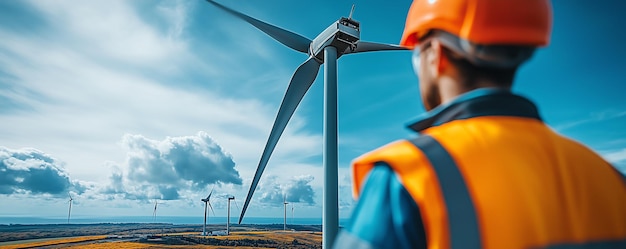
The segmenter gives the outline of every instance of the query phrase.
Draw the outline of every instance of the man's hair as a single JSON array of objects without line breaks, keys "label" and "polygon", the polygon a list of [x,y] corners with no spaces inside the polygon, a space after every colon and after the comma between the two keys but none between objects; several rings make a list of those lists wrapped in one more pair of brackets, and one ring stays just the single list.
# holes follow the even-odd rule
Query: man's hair
[{"label": "man's hair", "polygon": [[466,59],[465,59],[451,50],[443,46],[443,53],[451,63],[455,66],[462,76],[464,86],[468,88],[474,88],[477,83],[481,81],[488,81],[501,87],[511,88],[512,84],[518,67],[508,68],[497,68],[476,66]]}]

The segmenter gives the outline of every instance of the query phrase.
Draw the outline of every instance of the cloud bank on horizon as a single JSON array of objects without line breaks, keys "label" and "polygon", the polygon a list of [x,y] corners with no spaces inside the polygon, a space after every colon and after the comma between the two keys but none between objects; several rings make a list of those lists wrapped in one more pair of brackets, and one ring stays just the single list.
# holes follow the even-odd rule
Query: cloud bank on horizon
[{"label": "cloud bank on horizon", "polygon": [[[64,163],[36,149],[22,149],[16,150],[0,147],[0,187],[0,194],[9,195],[13,194],[24,195],[47,195],[54,198],[66,198],[69,192],[80,195],[88,191],[92,195],[87,198],[113,200],[129,200],[143,202],[155,199],[166,200],[176,200],[193,198],[198,192],[202,192],[217,185],[242,185],[242,181],[232,156],[226,151],[205,132],[199,132],[194,136],[168,137],[163,140],[153,140],[140,135],[125,134],[119,144],[126,149],[126,160],[120,163],[108,162],[107,165],[112,171],[106,184],[90,183],[80,183],[70,178],[64,167]],[[255,197],[262,205],[280,206],[284,200],[290,203],[301,203],[311,206],[316,204],[314,188],[311,184],[315,177],[310,175],[291,176],[288,181],[282,182],[278,176],[271,175],[263,179]],[[222,197],[231,195],[221,194]]]},{"label": "cloud bank on horizon", "polygon": [[147,200],[151,199],[174,200],[181,198],[180,192],[200,191],[206,189],[210,185],[220,185],[225,184],[242,185],[242,180],[231,156],[205,132],[200,132],[194,136],[174,137],[169,137],[161,141],[152,140],[140,135],[127,134],[122,138],[121,145],[127,150],[126,161],[121,163],[107,162],[113,171],[109,177],[109,182],[103,185],[95,183],[87,184],[71,179],[65,168],[65,163],[45,153],[33,148],[13,149],[0,147],[0,194],[9,195],[13,194],[24,195],[46,195],[59,198],[66,198],[68,193],[72,192],[80,195],[87,190],[93,190],[106,195],[108,199],[119,198],[133,200]]}]

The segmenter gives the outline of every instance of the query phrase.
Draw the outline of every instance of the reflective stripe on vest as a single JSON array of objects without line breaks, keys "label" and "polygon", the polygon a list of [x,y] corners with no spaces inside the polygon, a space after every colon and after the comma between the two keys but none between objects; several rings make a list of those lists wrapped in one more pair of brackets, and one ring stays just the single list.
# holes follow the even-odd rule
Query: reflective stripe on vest
[{"label": "reflective stripe on vest", "polygon": [[440,143],[430,136],[421,136],[409,141],[421,150],[430,162],[437,176],[444,199],[447,211],[450,240],[450,246],[452,249],[465,248],[481,248],[480,228],[477,219],[474,205],[463,177],[456,164],[450,155]]}]

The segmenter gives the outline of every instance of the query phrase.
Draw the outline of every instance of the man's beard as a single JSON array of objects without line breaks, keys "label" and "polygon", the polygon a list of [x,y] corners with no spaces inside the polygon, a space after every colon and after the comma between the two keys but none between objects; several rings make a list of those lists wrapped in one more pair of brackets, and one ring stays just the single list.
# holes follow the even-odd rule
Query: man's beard
[{"label": "man's beard", "polygon": [[[429,111],[435,108],[441,104],[441,98],[439,92],[439,87],[437,83],[436,83],[434,79],[430,79],[429,86],[431,86],[423,90],[425,91],[422,96],[423,100],[422,100],[425,107],[427,111]],[[424,78],[428,78],[430,77],[426,77]]]}]

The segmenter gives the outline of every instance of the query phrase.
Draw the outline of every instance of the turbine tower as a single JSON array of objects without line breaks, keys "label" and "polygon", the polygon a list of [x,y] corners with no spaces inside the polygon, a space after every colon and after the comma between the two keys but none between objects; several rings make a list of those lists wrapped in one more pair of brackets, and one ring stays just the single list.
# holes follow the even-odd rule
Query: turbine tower
[{"label": "turbine tower", "polygon": [[290,204],[286,202],[286,196],[284,196],[283,204],[284,206],[284,229],[286,232],[287,228],[286,230],[287,212],[287,205]]},{"label": "turbine tower", "polygon": [[324,64],[324,104],[323,159],[324,177],[323,200],[323,248],[331,248],[338,230],[339,221],[338,208],[338,177],[337,126],[337,59],[345,54],[349,54],[373,51],[394,50],[405,50],[406,48],[395,45],[360,41],[360,23],[352,19],[353,7],[348,18],[343,17],[329,26],[313,40],[307,38],[290,31],[277,27],[246,15],[229,8],[212,0],[206,0],[211,4],[250,24],[291,49],[307,54],[309,58],[297,68],[292,77],[283,99],[253,179],[238,222],[241,223],[260,178],[281,135],[298,105],[316,78],[321,64]]},{"label": "turbine tower", "polygon": [[69,202],[68,218],[67,222],[69,225],[70,221],[71,211],[72,203],[73,199],[70,193],[68,193],[69,199],[68,203]]},{"label": "turbine tower", "polygon": [[204,222],[202,235],[205,236],[207,235],[206,229],[207,217],[207,207],[211,207],[210,208],[214,215],[216,215],[215,214],[212,207],[210,203],[210,198],[213,192],[213,188],[207,197],[208,198],[202,199],[200,200],[205,203],[204,214]]},{"label": "turbine tower", "polygon": [[228,199],[227,217],[227,235],[231,234],[230,233],[230,204],[231,200],[235,200],[235,197],[233,196],[229,196]]}]

